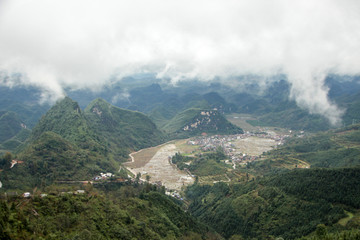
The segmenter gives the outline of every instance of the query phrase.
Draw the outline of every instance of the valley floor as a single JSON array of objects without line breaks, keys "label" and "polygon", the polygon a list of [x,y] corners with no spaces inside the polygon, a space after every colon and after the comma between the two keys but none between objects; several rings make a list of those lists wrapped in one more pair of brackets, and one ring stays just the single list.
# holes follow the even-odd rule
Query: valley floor
[{"label": "valley floor", "polygon": [[[155,148],[156,152],[154,154],[154,148],[144,149],[139,156],[135,156],[131,155],[131,158],[135,161],[132,163],[128,163],[127,168],[135,175],[140,172],[144,180],[146,178],[143,176],[150,175],[150,182],[156,183],[160,183],[164,186],[169,189],[176,190],[181,190],[182,187],[192,184],[195,180],[189,174],[184,171],[179,170],[176,166],[170,163],[172,156],[179,150],[174,143],[170,143]],[[149,161],[146,161],[146,158],[150,158],[148,154],[153,155]],[[139,165],[139,162],[144,164],[143,165]]]}]

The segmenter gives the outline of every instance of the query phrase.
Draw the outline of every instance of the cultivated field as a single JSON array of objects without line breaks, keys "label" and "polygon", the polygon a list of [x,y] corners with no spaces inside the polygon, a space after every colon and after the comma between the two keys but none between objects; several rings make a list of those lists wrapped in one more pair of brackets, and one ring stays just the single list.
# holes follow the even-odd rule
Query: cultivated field
[{"label": "cultivated field", "polygon": [[232,114],[226,115],[226,119],[232,123],[233,124],[241,128],[245,131],[249,131],[254,132],[259,130],[259,127],[252,126],[252,125],[247,122],[247,120],[255,120],[255,118],[250,115],[246,114],[238,114],[234,113]]},{"label": "cultivated field", "polygon": [[260,155],[264,152],[271,150],[277,144],[275,140],[266,138],[254,137],[250,137],[243,139],[239,139],[233,142],[236,148],[236,151],[245,154],[252,156],[256,156]]},{"label": "cultivated field", "polygon": [[149,182],[161,181],[163,185],[169,189],[180,190],[183,186],[191,184],[194,182],[194,179],[185,172],[178,169],[174,165],[170,164],[170,159],[175,153],[179,151],[176,146],[176,145],[172,143],[167,144],[152,148],[142,150],[142,151],[137,153],[133,155],[134,162],[125,164],[129,170],[135,174],[140,172],[142,175],[142,179],[145,179],[147,174],[151,177]]}]

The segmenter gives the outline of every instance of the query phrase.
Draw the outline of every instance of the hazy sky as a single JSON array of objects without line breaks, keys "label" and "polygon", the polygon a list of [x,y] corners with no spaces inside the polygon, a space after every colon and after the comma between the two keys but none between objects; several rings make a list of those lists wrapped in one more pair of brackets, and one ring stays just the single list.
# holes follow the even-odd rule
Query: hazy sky
[{"label": "hazy sky", "polygon": [[55,99],[63,95],[63,87],[98,89],[109,81],[110,77],[118,79],[138,72],[155,72],[159,78],[170,78],[173,83],[195,77],[207,82],[215,77],[229,81],[235,76],[250,74],[269,76],[280,73],[287,74],[289,81],[292,85],[291,96],[301,106],[313,112],[322,114],[335,124],[342,112],[327,99],[327,89],[323,86],[324,78],[328,73],[347,74],[360,74],[360,0],[225,0],[154,0],[150,1],[126,0],[0,0],[0,70],[9,75],[19,72],[23,74],[23,78],[0,79],[0,84],[12,86],[18,84],[38,86],[44,91],[44,98]]}]

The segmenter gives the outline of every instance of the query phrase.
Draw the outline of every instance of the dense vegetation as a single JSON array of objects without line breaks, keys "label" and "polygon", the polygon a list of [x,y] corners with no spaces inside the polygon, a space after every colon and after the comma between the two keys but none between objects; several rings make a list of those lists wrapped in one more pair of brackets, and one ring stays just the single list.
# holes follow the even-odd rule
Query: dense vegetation
[{"label": "dense vegetation", "polygon": [[163,134],[159,131],[154,123],[145,115],[141,113],[122,109],[113,106],[101,99],[96,99],[88,105],[88,106],[84,111],[88,124],[98,136],[101,136],[108,145],[109,150],[122,159],[127,159],[128,149],[137,150],[159,144],[163,142],[165,138]]},{"label": "dense vegetation", "polygon": [[[126,171],[117,172],[120,164],[131,151],[158,144],[165,141],[163,130],[173,138],[187,137],[207,133],[233,134],[243,132],[223,118],[223,113],[234,112],[256,114],[258,120],[251,123],[255,125],[276,126],[313,131],[324,130],[330,127],[324,117],[309,114],[288,99],[290,86],[280,78],[263,91],[257,86],[251,86],[246,93],[236,93],[231,88],[218,84],[209,85],[194,83],[164,89],[158,84],[130,89],[129,93],[119,87],[109,90],[109,94],[103,94],[106,99],[121,106],[149,114],[150,118],[141,113],[118,108],[99,98],[88,104],[96,94],[78,95],[82,106],[89,105],[83,111],[77,102],[67,98],[55,104],[31,131],[20,124],[32,127],[46,107],[35,104],[36,98],[25,95],[31,90],[12,90],[8,92],[2,88],[0,111],[0,150],[5,154],[0,157],[0,180],[3,186],[1,192],[34,189],[34,197],[28,198],[11,197],[0,201],[0,239],[134,239],[217,239],[218,237],[180,208],[177,201],[164,196],[164,190],[149,184],[128,184],[113,182],[93,185],[102,190],[95,190],[89,185],[85,195],[62,194],[58,187],[46,187],[60,180],[88,180],[102,172],[115,172],[121,181],[128,177]],[[286,239],[300,238],[307,239],[359,239],[359,232],[351,229],[359,228],[360,186],[360,125],[352,125],[345,128],[315,135],[294,137],[284,146],[265,154],[262,159],[234,169],[223,161],[226,157],[222,151],[191,156],[176,154],[171,161],[181,169],[187,169],[198,178],[196,183],[185,191],[190,205],[188,211],[204,223],[209,225],[226,238],[237,239],[245,238],[268,239],[279,237]],[[348,125],[360,119],[358,86],[350,81],[346,84],[341,84],[329,77],[326,82],[330,88],[329,98],[345,109],[344,123]],[[37,189],[49,193],[47,197],[41,198]],[[19,160],[10,170],[10,160]],[[18,101],[12,100],[11,94],[18,96]],[[311,166],[311,169],[295,169]],[[200,185],[205,182],[212,185]]]},{"label": "dense vegetation", "polygon": [[86,192],[75,195],[69,189],[56,187],[47,188],[47,196],[40,197],[40,191],[30,198],[25,198],[13,196],[5,200],[0,200],[0,225],[2,230],[0,234],[0,239],[123,239],[220,239],[215,234],[210,232],[207,227],[201,224],[188,214],[184,212],[178,204],[155,188],[149,185],[117,185],[110,191],[103,192],[95,189],[91,186],[86,186]]},{"label": "dense vegetation", "polygon": [[0,112],[0,143],[2,143],[7,140],[13,137],[18,133],[20,132],[22,128],[21,125],[21,121],[15,112]]},{"label": "dense vegetation", "polygon": [[360,134],[359,125],[351,125],[351,126],[333,131],[326,132],[300,138],[293,138],[284,146],[272,151],[266,153],[266,157],[268,160],[261,163],[255,163],[251,166],[261,171],[270,168],[274,170],[277,168],[282,168],[285,166],[298,166],[305,162],[312,167],[322,167],[326,168],[360,166]]},{"label": "dense vegetation", "polygon": [[0,111],[0,152],[1,150],[5,151],[8,150],[12,151],[25,142],[25,140],[29,137],[31,130],[27,129],[26,125],[22,122],[16,113],[12,112]]},{"label": "dense vegetation", "polygon": [[[52,107],[33,129],[26,143],[20,147],[15,157],[22,162],[13,166],[13,168],[5,167],[0,177],[4,189],[28,189],[36,186],[41,188],[60,180],[89,180],[101,172],[117,172],[121,163],[128,158],[129,151],[158,144],[163,140],[162,134],[151,121],[143,114],[126,110],[122,110],[112,106],[104,101],[99,99],[94,101],[84,113],[76,102],[67,97]],[[24,132],[20,132],[16,137],[20,140]]]},{"label": "dense vegetation", "polygon": [[225,237],[230,237],[234,235],[240,235],[246,238],[255,238],[264,239],[271,236],[291,239],[307,235],[314,231],[319,223],[342,229],[337,223],[340,219],[346,217],[345,210],[356,211],[359,207],[360,188],[358,184],[360,173],[360,168],[350,168],[348,169],[331,169],[297,170],[260,179],[241,184],[232,184],[218,183],[213,186],[205,185],[193,185],[187,189],[187,195],[192,201],[189,211],[203,222],[208,224]]},{"label": "dense vegetation", "polygon": [[226,159],[226,155],[222,151],[218,150],[217,152],[211,153],[200,154],[200,155],[194,157],[190,157],[186,156],[176,153],[172,158],[172,163],[177,165],[178,168],[182,170],[186,168],[193,174],[197,176],[205,176],[218,175],[225,174],[227,171],[228,165],[227,165],[220,161]]},{"label": "dense vegetation", "polygon": [[4,170],[0,175],[0,181],[4,184],[1,190],[18,189],[31,189],[37,187],[42,189],[55,181],[74,180],[89,180],[93,177],[104,171],[114,171],[118,165],[113,161],[106,158],[101,154],[95,151],[90,151],[82,149],[53,132],[45,132],[40,137],[18,154],[17,159],[23,161],[10,169],[9,166],[3,168]]}]

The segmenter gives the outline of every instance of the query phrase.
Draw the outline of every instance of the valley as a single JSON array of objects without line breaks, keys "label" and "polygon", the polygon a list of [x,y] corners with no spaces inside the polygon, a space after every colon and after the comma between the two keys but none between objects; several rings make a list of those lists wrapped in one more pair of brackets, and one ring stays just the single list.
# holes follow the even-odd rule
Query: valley
[{"label": "valley", "polygon": [[[194,94],[182,93],[154,84],[148,87],[140,87],[132,90],[125,110],[120,103],[116,106],[101,98],[91,99],[89,104],[83,98],[82,105],[67,96],[52,106],[33,128],[22,128],[28,119],[22,119],[20,113],[3,112],[0,123],[4,130],[0,150],[5,153],[0,159],[0,195],[4,200],[0,203],[11,215],[0,218],[7,228],[6,233],[16,239],[22,239],[18,233],[40,236],[46,239],[49,235],[34,225],[19,231],[19,226],[11,225],[15,215],[19,219],[16,223],[27,225],[26,219],[53,219],[48,229],[59,224],[65,232],[53,230],[58,238],[74,238],[84,224],[94,226],[100,222],[93,217],[88,218],[89,211],[77,208],[83,206],[80,202],[94,200],[90,205],[97,209],[99,216],[106,215],[104,225],[89,230],[93,236],[103,236],[108,239],[124,236],[144,239],[144,231],[152,239],[274,239],[278,237],[293,239],[304,236],[311,237],[323,223],[329,231],[342,233],[359,227],[359,200],[360,128],[356,123],[337,129],[328,129],[320,116],[310,115],[285,99],[273,101],[269,95],[260,96],[239,94],[221,94],[205,87]],[[66,216],[61,212],[53,212],[54,217],[50,218],[38,205],[42,206],[55,201],[66,205]],[[110,209],[96,206],[97,202],[121,209],[122,219],[108,214]],[[323,128],[328,131],[314,132]],[[101,229],[112,229],[108,233]],[[208,230],[213,228],[217,233]]]},{"label": "valley", "polygon": [[[179,140],[175,140],[153,147],[140,150],[129,154],[131,161],[123,164],[132,174],[134,179],[140,173],[142,181],[145,181],[148,175],[150,177],[149,182],[165,186],[168,190],[184,191],[185,187],[194,183],[195,175],[187,168],[179,169],[176,165],[172,163],[172,157],[177,153],[184,154],[187,156],[194,156],[214,152],[220,149],[226,154],[225,164],[223,168],[230,172],[236,169],[236,167],[242,167],[249,163],[256,161],[261,161],[261,156],[263,153],[271,150],[282,144],[289,135],[279,135],[281,134],[272,135],[263,133],[258,134],[248,132],[244,134],[232,135],[219,135],[196,137]],[[199,178],[202,183],[220,182],[218,180],[214,181],[214,178],[208,176],[203,176]],[[215,177],[221,181],[229,182],[231,180],[226,173]],[[190,166],[192,162],[188,162],[187,165]]]}]

